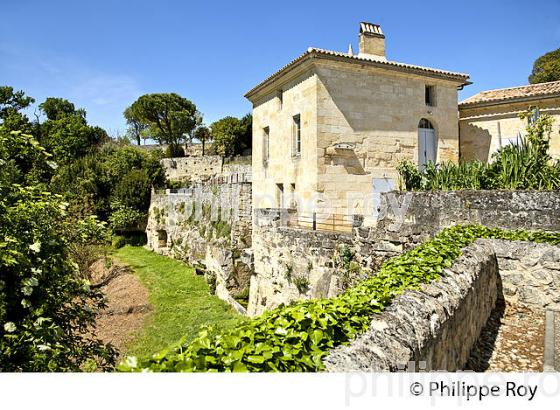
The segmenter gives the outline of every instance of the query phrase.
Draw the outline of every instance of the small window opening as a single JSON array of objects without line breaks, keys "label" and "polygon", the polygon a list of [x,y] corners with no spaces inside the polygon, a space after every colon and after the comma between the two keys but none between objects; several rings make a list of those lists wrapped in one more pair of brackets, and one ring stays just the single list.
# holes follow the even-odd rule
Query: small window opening
[{"label": "small window opening", "polygon": [[293,116],[293,128],[294,150],[294,156],[300,156],[301,154],[301,125],[300,114]]},{"label": "small window opening", "polygon": [[436,105],[435,96],[435,86],[427,85],[425,87],[425,102],[427,106],[434,106]]}]

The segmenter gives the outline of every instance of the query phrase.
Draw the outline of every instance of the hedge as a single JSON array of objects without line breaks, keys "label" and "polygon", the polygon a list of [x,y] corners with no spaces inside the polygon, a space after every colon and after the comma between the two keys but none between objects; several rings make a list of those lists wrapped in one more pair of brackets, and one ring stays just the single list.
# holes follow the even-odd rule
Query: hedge
[{"label": "hedge", "polygon": [[369,278],[335,298],[299,301],[287,306],[282,306],[245,321],[237,327],[223,333],[214,333],[210,327],[202,330],[197,338],[188,345],[181,343],[143,360],[128,356],[116,369],[120,371],[187,372],[204,371],[248,371],[252,372],[271,371],[291,372],[319,371],[324,369],[323,360],[334,347],[346,343],[368,328],[373,316],[386,308],[396,296],[407,290],[418,289],[420,285],[439,278],[444,269],[449,268],[464,248],[479,238],[487,238],[541,242],[560,244],[560,233],[555,233],[499,230],[477,225],[447,227],[432,239],[407,252],[385,262],[376,275]]}]

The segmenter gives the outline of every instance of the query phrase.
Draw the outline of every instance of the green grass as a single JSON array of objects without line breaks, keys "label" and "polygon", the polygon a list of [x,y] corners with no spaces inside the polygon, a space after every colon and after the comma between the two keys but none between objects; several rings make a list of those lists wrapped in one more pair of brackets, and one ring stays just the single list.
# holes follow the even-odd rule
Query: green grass
[{"label": "green grass", "polygon": [[226,329],[232,327],[243,318],[228,305],[217,297],[209,294],[209,288],[203,277],[195,275],[194,269],[178,261],[157,254],[140,247],[126,246],[117,250],[113,254],[117,259],[131,267],[149,291],[151,304],[155,310],[147,320],[143,330],[139,332],[129,344],[124,353],[128,355],[147,356],[159,351],[178,341],[184,337],[190,341],[198,334],[199,328],[203,325],[212,325],[218,329]]}]

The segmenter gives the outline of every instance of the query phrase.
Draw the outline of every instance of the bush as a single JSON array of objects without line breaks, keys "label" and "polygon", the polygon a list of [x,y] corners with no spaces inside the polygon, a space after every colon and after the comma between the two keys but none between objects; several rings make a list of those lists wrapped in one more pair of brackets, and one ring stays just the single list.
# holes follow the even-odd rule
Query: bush
[{"label": "bush", "polygon": [[111,204],[112,212],[109,219],[113,232],[123,232],[141,229],[146,222],[147,218],[147,212],[141,212],[134,208],[125,206],[120,201],[116,201]]},{"label": "bush", "polygon": [[125,237],[121,235],[117,235],[112,238],[112,247],[116,249],[119,249],[125,246],[126,245],[126,241]]},{"label": "bush", "polygon": [[140,212],[148,212],[151,187],[162,187],[165,183],[165,173],[160,163],[157,152],[146,152],[134,147],[127,146],[121,147],[114,144],[106,144],[97,151],[58,168],[50,184],[50,190],[65,196],[69,202],[72,210],[80,208],[82,204],[87,203],[91,204],[88,211],[93,212],[102,220],[107,221],[112,213],[111,204],[119,201],[122,205]]},{"label": "bush", "polygon": [[417,289],[419,285],[439,278],[444,269],[450,267],[463,249],[478,238],[498,238],[512,240],[525,240],[560,244],[560,233],[532,233],[524,231],[505,231],[478,226],[456,226],[444,230],[433,239],[407,252],[384,263],[377,274],[335,298],[301,301],[266,312],[255,318],[247,320],[234,329],[217,334],[210,328],[201,331],[199,337],[189,344],[180,344],[143,360],[132,357],[126,358],[117,368],[122,371],[315,371],[324,369],[323,360],[330,350],[338,345],[347,343],[357,335],[367,329],[373,316],[383,311],[395,297],[408,289]]},{"label": "bush", "polygon": [[147,243],[146,236],[144,232],[136,232],[134,233],[130,233],[126,235],[119,235],[113,236],[112,240],[112,244],[113,248],[118,249],[124,247],[125,245],[138,246],[142,246]]},{"label": "bush", "polygon": [[168,145],[165,151],[165,157],[168,158],[176,158],[185,157],[185,153],[184,149],[182,145],[181,145],[172,144]]}]

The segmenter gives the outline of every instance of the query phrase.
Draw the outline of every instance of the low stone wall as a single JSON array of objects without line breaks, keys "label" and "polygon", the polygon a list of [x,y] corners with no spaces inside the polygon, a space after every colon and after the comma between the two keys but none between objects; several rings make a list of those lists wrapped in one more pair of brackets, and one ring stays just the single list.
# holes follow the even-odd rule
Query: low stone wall
[{"label": "low stone wall", "polygon": [[560,231],[560,191],[460,191],[408,192],[396,192],[382,193],[378,221],[372,226],[357,226],[355,231],[356,245],[361,248],[360,254],[374,253],[381,256],[392,256],[425,241],[446,227],[459,224],[476,224],[505,229],[517,229],[555,231]]},{"label": "low stone wall", "polygon": [[497,256],[504,297],[508,301],[515,304],[521,304],[536,309],[549,309],[560,310],[560,246],[547,244],[518,241],[493,240],[492,242]]},{"label": "low stone wall", "polygon": [[246,310],[232,298],[247,295],[252,269],[251,235],[252,231],[251,183],[226,183],[217,185],[200,185],[175,192],[169,190],[161,194],[152,192],[148,223],[146,231],[148,240],[147,247],[161,254],[170,256],[186,262],[192,266],[199,267],[204,271],[210,283],[215,284],[215,293],[242,312]]},{"label": "low stone wall", "polygon": [[393,371],[411,366],[412,361],[416,369],[456,371],[463,369],[471,351],[495,304],[498,292],[498,265],[492,243],[486,240],[479,240],[470,246],[464,249],[462,255],[455,262],[451,268],[446,269],[439,280],[422,286],[419,291],[407,291],[397,297],[385,311],[374,318],[369,329],[347,345],[336,348],[327,357],[324,362],[328,371],[334,372],[363,371]]}]

